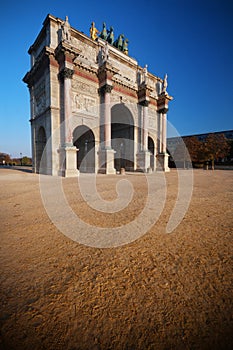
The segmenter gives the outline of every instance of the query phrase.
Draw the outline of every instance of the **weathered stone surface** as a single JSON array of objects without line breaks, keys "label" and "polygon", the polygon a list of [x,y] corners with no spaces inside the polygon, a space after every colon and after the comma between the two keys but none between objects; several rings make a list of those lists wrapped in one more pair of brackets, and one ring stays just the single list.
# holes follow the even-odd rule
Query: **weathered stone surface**
[{"label": "weathered stone surface", "polygon": [[[94,135],[93,145],[95,152],[93,159],[93,166],[96,173],[102,168],[100,154],[105,154],[109,169],[115,169],[119,150],[113,149],[114,158],[107,156],[109,152],[100,152],[105,144],[105,149],[111,149],[115,143],[111,140],[112,134],[116,138],[127,139],[132,125],[134,130],[130,137],[135,145],[132,149],[128,162],[128,170],[154,168],[150,162],[151,157],[138,155],[142,150],[148,152],[148,134],[153,145],[154,158],[165,149],[166,122],[159,123],[162,114],[165,119],[168,108],[168,103],[172,98],[167,94],[162,93],[163,80],[148,72],[147,65],[143,68],[138,65],[137,61],[111,45],[100,38],[93,40],[81,32],[71,27],[67,16],[65,21],[49,14],[43,24],[43,28],[29,50],[31,57],[31,69],[25,76],[23,80],[27,83],[30,91],[31,107],[32,150],[33,166],[34,171],[38,172],[44,149],[47,147],[43,161],[43,167],[51,175],[75,173],[80,164],[80,156],[83,160],[90,146],[85,149],[85,135],[89,140],[88,133],[84,135],[77,140],[72,140],[78,127]],[[61,153],[57,152],[61,145],[67,143],[72,143],[80,149],[77,158],[73,157],[73,164],[69,163],[70,171],[64,171],[59,168]],[[119,117],[118,127],[112,123],[112,109],[116,104],[125,106],[123,115]],[[45,136],[45,142],[38,147],[39,129]],[[160,162],[165,161],[162,167],[166,172],[168,168],[167,161],[168,157],[160,158]],[[163,136],[163,141],[156,142]],[[136,160],[140,158],[140,165]],[[120,124],[125,126],[120,128]],[[163,145],[163,149],[159,146]]]}]

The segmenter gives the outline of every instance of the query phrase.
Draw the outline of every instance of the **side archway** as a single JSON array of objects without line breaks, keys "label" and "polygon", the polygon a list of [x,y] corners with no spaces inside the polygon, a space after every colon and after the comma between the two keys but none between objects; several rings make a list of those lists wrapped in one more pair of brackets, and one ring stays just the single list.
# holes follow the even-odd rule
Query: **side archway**
[{"label": "side archway", "polygon": [[117,104],[112,107],[111,112],[111,147],[115,150],[114,163],[114,167],[118,172],[122,167],[129,171],[134,171],[134,120],[132,115],[129,109],[123,104]]},{"label": "side archway", "polygon": [[44,152],[47,140],[46,137],[46,133],[44,127],[41,126],[38,131],[37,135],[36,146],[36,172],[40,173],[38,172],[44,173],[46,172],[47,162],[47,155],[42,153]]},{"label": "side archway", "polygon": [[76,146],[78,150],[77,155],[77,168],[81,172],[87,173],[91,173],[95,172],[95,137],[93,131],[85,125],[81,125],[81,126],[76,127],[73,133],[73,142],[74,146]]},{"label": "side archway", "polygon": [[149,136],[148,137],[148,149],[150,153],[150,167],[153,171],[155,167],[154,161],[155,147],[153,139]]}]

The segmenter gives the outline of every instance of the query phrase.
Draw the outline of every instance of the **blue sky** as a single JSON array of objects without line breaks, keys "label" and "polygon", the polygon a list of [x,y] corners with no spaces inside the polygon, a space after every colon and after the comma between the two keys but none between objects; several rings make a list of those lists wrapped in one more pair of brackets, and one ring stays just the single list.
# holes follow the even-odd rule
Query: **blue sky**
[{"label": "blue sky", "polygon": [[0,152],[5,152],[19,158],[21,154],[31,156],[29,93],[26,85],[21,80],[31,66],[27,51],[42,28],[42,24],[48,13],[63,19],[68,15],[71,26],[89,35],[90,24],[94,20],[98,29],[102,29],[102,23],[106,22],[108,29],[112,24],[116,36],[122,32],[129,40],[129,55],[135,58],[141,66],[148,64],[148,69],[151,73],[163,77],[166,72],[168,76],[168,92],[175,98],[170,104],[168,119],[181,135],[201,133],[233,129],[233,1],[229,0],[150,0],[140,1],[136,0],[100,1],[43,0],[37,1],[26,0],[20,1],[2,0],[0,5],[1,15],[1,27],[0,31],[1,49],[1,77],[0,92],[1,96],[0,113]]}]

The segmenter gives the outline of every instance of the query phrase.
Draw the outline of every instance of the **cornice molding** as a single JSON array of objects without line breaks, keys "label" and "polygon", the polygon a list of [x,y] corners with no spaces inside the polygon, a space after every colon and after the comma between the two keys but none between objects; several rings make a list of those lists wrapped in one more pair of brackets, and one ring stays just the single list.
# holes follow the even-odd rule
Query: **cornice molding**
[{"label": "cornice molding", "polygon": [[164,107],[160,109],[158,109],[158,113],[165,114],[168,112],[169,108],[168,107]]},{"label": "cornice molding", "polygon": [[49,47],[45,46],[41,51],[36,60],[30,71],[26,73],[26,74],[23,79],[23,82],[27,84],[29,88],[34,84],[36,79],[36,75],[41,68],[45,65],[49,65],[49,62],[45,60],[48,59],[50,55],[54,56],[54,50]]}]

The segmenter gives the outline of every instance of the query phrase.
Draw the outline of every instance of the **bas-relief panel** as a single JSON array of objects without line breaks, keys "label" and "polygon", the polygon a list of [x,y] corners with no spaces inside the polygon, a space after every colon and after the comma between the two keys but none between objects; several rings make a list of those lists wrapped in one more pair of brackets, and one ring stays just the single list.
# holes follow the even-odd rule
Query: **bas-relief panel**
[{"label": "bas-relief panel", "polygon": [[118,79],[123,81],[132,85],[135,85],[136,83],[137,75],[135,70],[115,60],[111,60],[112,65],[117,68],[119,69],[120,73],[115,75],[114,78],[115,79],[117,80]]},{"label": "bas-relief panel", "polygon": [[46,46],[47,42],[47,36],[46,36],[37,48],[33,53],[34,58],[34,62],[37,60],[41,53],[43,48]]},{"label": "bas-relief panel", "polygon": [[80,55],[90,61],[94,63],[96,62],[97,53],[95,48],[94,48],[89,45],[88,45],[73,37],[72,38],[72,44],[80,50],[81,50],[81,54]]},{"label": "bas-relief panel", "polygon": [[34,90],[34,111],[35,115],[42,113],[46,106],[46,95],[45,86],[45,82],[43,81],[36,86]]},{"label": "bas-relief panel", "polygon": [[41,95],[39,97],[35,98],[35,115],[37,115],[43,112],[46,106],[46,101],[45,94]]},{"label": "bas-relief panel", "polygon": [[157,129],[157,117],[156,113],[150,113],[149,116],[148,125],[149,129],[153,130],[155,132]]},{"label": "bas-relief panel", "polygon": [[93,96],[94,95],[98,95],[98,92],[97,87],[94,86],[79,80],[74,78],[73,80],[72,78],[72,89],[75,91],[82,93],[87,93]]},{"label": "bas-relief panel", "polygon": [[74,112],[78,112],[76,111],[82,112],[93,115],[98,115],[99,107],[99,100],[98,96],[97,89],[95,86],[85,83],[85,82],[74,79],[72,82],[72,91],[73,89],[72,98],[72,111]]},{"label": "bas-relief panel", "polygon": [[93,98],[89,96],[86,96],[82,94],[78,93],[74,93],[73,96],[72,111],[74,112],[78,112],[76,111],[87,113],[93,115],[98,115],[99,105],[96,98]]}]

